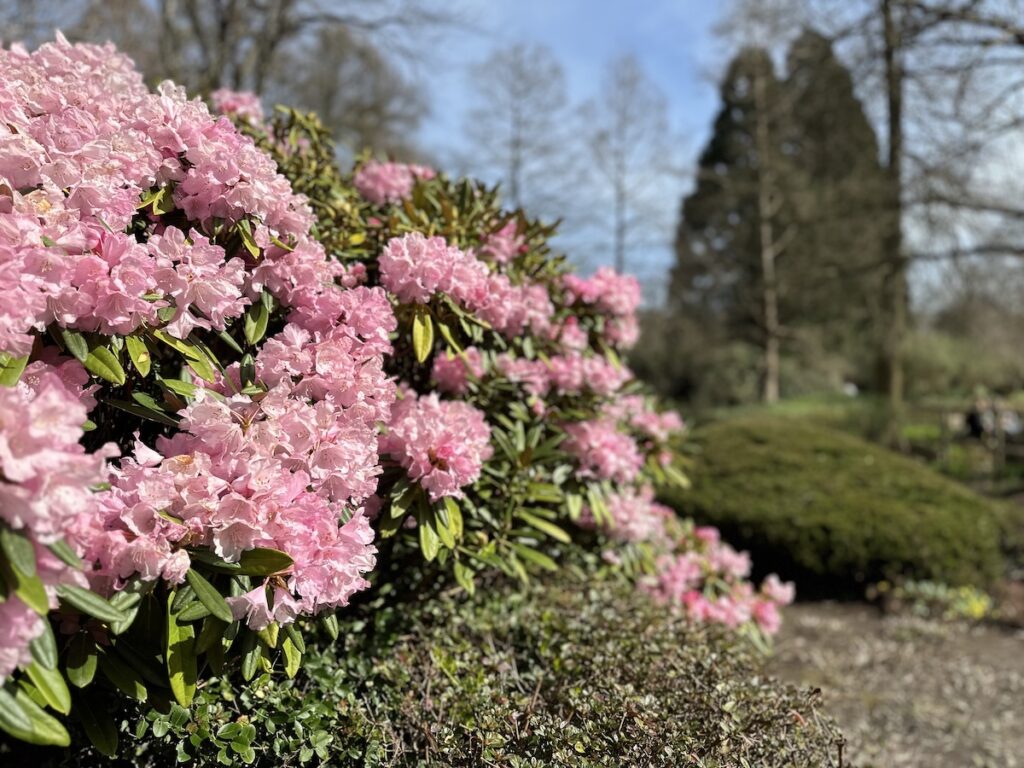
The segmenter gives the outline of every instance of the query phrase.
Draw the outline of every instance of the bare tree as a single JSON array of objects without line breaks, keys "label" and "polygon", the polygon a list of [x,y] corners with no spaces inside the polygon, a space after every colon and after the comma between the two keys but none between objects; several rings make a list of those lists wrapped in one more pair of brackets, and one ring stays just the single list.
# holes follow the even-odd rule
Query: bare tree
[{"label": "bare tree", "polygon": [[582,108],[582,132],[587,142],[599,185],[603,187],[611,212],[614,265],[620,272],[626,268],[628,250],[636,233],[643,237],[643,228],[662,229],[654,221],[663,206],[659,205],[665,195],[660,183],[674,171],[669,144],[669,130],[665,97],[645,73],[634,56],[623,56],[611,62],[600,94]]},{"label": "bare tree", "polygon": [[999,169],[1011,163],[1024,137],[1024,2],[1020,0],[868,0],[853,3],[819,0],[813,4],[821,24],[842,44],[846,58],[856,68],[864,97],[873,105],[886,142],[885,152],[892,191],[886,206],[893,219],[883,265],[882,371],[890,409],[890,435],[895,435],[904,398],[904,356],[909,314],[908,272],[915,259],[1024,253],[1024,211],[1012,202],[1020,190],[1001,185]]},{"label": "bare tree", "polygon": [[517,44],[496,50],[484,61],[474,66],[471,72],[471,84],[476,100],[464,119],[464,126],[469,152],[457,162],[470,170],[500,178],[509,201],[516,207],[526,206],[545,213],[555,210],[563,215],[570,202],[567,192],[574,166],[569,104],[563,68],[549,48],[539,45]]}]

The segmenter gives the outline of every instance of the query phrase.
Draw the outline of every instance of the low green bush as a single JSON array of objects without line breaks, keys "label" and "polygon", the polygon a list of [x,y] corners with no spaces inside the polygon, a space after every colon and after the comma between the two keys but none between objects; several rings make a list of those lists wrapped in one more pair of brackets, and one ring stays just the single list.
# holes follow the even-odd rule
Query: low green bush
[{"label": "low green bush", "polygon": [[766,416],[746,416],[710,424],[694,431],[691,441],[695,452],[692,490],[680,492],[666,491],[664,500],[699,522],[718,525],[725,539],[750,551],[757,567],[796,580],[802,595],[861,591],[867,582],[904,577],[985,586],[1000,575],[1003,565],[999,542],[1005,525],[1001,507],[914,461],[849,435],[794,419]]},{"label": "low green bush", "polygon": [[[817,710],[815,698],[763,676],[753,648],[715,628],[695,626],[669,613],[629,586],[588,581],[480,590],[476,599],[444,597],[417,605],[362,612],[343,621],[339,641],[308,650],[306,662],[293,680],[266,676],[244,689],[214,678],[197,695],[190,711],[173,704],[166,714],[122,718],[125,765],[156,768],[186,761],[199,767],[242,759],[258,766],[578,766],[826,766],[836,764],[838,734],[830,720]],[[30,760],[37,768],[110,765],[90,751],[68,752],[47,762],[36,752]]]}]

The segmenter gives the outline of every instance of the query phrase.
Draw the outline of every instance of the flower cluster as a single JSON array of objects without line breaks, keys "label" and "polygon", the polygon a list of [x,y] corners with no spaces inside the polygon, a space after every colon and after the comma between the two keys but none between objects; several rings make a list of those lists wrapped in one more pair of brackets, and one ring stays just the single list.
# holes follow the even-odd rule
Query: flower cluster
[{"label": "flower cluster", "polygon": [[466,393],[469,377],[479,380],[484,374],[485,369],[480,351],[475,347],[469,347],[458,354],[444,353],[435,355],[432,372],[432,380],[440,391],[452,395],[462,395]]},{"label": "flower cluster", "polygon": [[[87,454],[79,443],[87,416],[85,402],[92,398],[83,386],[89,379],[77,361],[53,359],[50,363],[32,362],[15,387],[0,387],[0,517],[7,526],[25,536],[32,544],[37,569],[51,606],[55,607],[54,587],[61,582],[82,583],[81,576],[56,559],[44,545],[55,543],[65,535],[77,517],[96,513],[96,497],[89,489],[104,479],[104,460],[118,453],[112,445],[95,453]],[[29,660],[28,644],[43,631],[43,620],[35,610],[14,594],[8,594],[0,607],[0,681]]]},{"label": "flower cluster", "polygon": [[[361,575],[374,567],[373,534],[359,505],[375,491],[379,468],[369,419],[327,399],[314,403],[295,397],[284,384],[272,388],[258,402],[246,395],[223,396],[203,390],[182,414],[183,431],[158,441],[155,451],[142,445],[111,474],[112,492],[101,495],[101,524],[80,528],[79,542],[89,561],[98,565],[90,575],[95,585],[115,589],[129,576],[180,583],[191,564],[186,547],[208,547],[227,562],[237,561],[244,551],[264,546],[287,552],[294,562],[275,592],[272,620],[287,624],[298,613],[313,614],[325,607],[347,604],[350,596],[367,585]],[[249,624],[258,629],[267,617],[247,605]]]},{"label": "flower cluster", "polygon": [[210,94],[210,102],[216,112],[255,125],[264,123],[264,114],[262,105],[258,96],[250,92],[241,92],[222,88],[214,91]]},{"label": "flower cluster", "polygon": [[705,527],[695,529],[680,552],[659,556],[656,574],[645,579],[641,585],[659,601],[683,611],[694,620],[716,623],[735,628],[752,621],[767,635],[776,634],[780,625],[779,608],[793,602],[795,590],[792,583],[782,583],[774,574],[767,577],[757,592],[747,580],[751,563],[746,553],[737,552],[720,540],[717,529]]},{"label": "flower cluster", "polygon": [[635,441],[628,435],[621,432],[613,421],[605,419],[598,419],[569,424],[564,428],[568,437],[564,444],[565,450],[578,461],[580,477],[614,481],[618,483],[628,484],[636,479],[644,462],[644,458]]},{"label": "flower cluster", "polygon": [[[165,82],[157,93],[149,93],[128,60],[109,47],[73,45],[61,38],[31,54],[18,47],[0,52],[5,78],[0,87],[0,309],[0,350],[19,357],[31,351],[31,333],[51,325],[123,336],[145,325],[161,325],[160,310],[174,308],[168,332],[182,339],[195,327],[222,330],[226,321],[239,316],[265,284],[290,307],[309,300],[336,273],[317,244],[307,239],[313,216],[269,158],[225,119],[214,119],[201,101],[188,99],[183,90]],[[259,274],[247,274],[244,251],[228,255],[217,233],[246,220],[253,246],[263,250]],[[192,224],[188,228],[159,221],[159,214],[177,207]]]},{"label": "flower cluster", "polygon": [[429,180],[435,176],[435,172],[428,167],[394,162],[380,162],[371,160],[363,164],[354,175],[353,182],[359,193],[367,200],[376,205],[385,205],[391,203],[398,203],[410,196],[417,180]]},{"label": "flower cluster", "polygon": [[526,246],[524,237],[518,232],[517,223],[511,219],[498,230],[485,237],[480,250],[482,255],[504,265],[510,262],[524,251]]},{"label": "flower cluster", "polygon": [[420,396],[407,392],[395,405],[387,431],[380,439],[381,452],[390,456],[406,470],[410,478],[427,491],[432,502],[447,497],[461,498],[464,487],[478,480],[483,463],[494,453],[489,441],[490,431],[483,413],[465,402],[440,400],[436,394]]},{"label": "flower cluster", "polygon": [[625,348],[633,347],[639,336],[639,326],[636,315],[641,299],[640,285],[636,278],[630,275],[620,275],[607,267],[601,267],[589,279],[570,274],[565,276],[563,284],[568,302],[592,307],[605,316],[604,338],[614,345]]},{"label": "flower cluster", "polygon": [[[654,501],[654,489],[649,485],[643,485],[639,489],[628,486],[604,499],[612,520],[605,528],[609,536],[616,540],[630,542],[656,542],[665,541],[669,536],[666,525],[676,517],[673,510]],[[597,526],[591,509],[585,507],[581,522],[584,527]]]}]

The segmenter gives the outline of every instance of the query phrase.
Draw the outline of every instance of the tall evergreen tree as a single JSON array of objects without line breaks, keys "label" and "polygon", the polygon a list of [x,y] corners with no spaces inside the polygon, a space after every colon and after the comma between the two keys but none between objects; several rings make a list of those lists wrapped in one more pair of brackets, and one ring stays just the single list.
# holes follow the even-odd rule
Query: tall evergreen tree
[{"label": "tall evergreen tree", "polygon": [[677,260],[670,289],[670,302],[681,314],[722,339],[739,339],[761,350],[762,398],[769,402],[779,397],[779,355],[786,298],[778,267],[792,237],[793,210],[785,191],[789,162],[782,150],[788,131],[783,89],[768,51],[745,47],[731,62],[721,87],[722,106],[716,118],[712,138],[700,157],[696,189],[684,199],[676,241]]},{"label": "tall evergreen tree", "polygon": [[885,216],[879,215],[888,179],[880,165],[877,140],[854,92],[850,74],[834,56],[829,40],[809,30],[797,38],[788,54],[786,79],[777,79],[769,52],[754,48],[743,48],[729,66],[721,88],[722,107],[716,119],[713,134],[700,159],[696,188],[683,201],[676,243],[677,259],[670,291],[670,310],[702,330],[711,346],[739,341],[756,349],[760,358],[761,398],[767,402],[778,398],[782,352],[795,353],[810,338],[815,347],[861,363],[872,338],[869,326],[879,299]]},{"label": "tall evergreen tree", "polygon": [[801,267],[791,275],[791,290],[798,297],[801,323],[815,325],[827,347],[862,364],[870,361],[882,330],[876,326],[881,313],[882,270],[886,232],[893,222],[885,211],[889,179],[882,165],[876,135],[855,92],[851,73],[836,57],[830,41],[816,31],[806,30],[792,42],[787,58],[786,100],[792,108],[786,150],[793,172],[788,189],[795,206],[798,234],[790,248],[791,258]]}]

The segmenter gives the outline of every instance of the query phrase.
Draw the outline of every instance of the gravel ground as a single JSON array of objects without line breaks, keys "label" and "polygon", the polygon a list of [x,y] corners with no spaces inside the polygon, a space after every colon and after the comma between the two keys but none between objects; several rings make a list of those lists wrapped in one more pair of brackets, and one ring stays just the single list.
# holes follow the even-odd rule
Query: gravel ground
[{"label": "gravel ground", "polygon": [[1024,768],[1024,630],[1011,631],[992,626],[969,626],[902,616],[885,616],[869,606],[810,602],[789,607],[770,667],[774,674],[789,681],[821,688],[826,709],[836,718],[846,737],[846,765],[861,768]]}]

